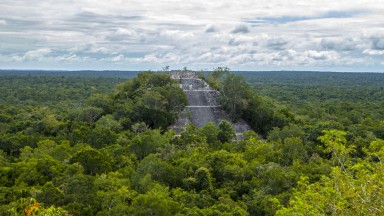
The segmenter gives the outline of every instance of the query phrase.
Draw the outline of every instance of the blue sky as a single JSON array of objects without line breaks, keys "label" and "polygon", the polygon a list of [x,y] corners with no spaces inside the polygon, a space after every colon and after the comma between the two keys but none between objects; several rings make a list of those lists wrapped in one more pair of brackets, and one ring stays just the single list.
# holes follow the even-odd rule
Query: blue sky
[{"label": "blue sky", "polygon": [[361,0],[357,1],[339,0],[298,0],[293,2],[284,0],[261,0],[257,1],[243,0],[180,1],[172,0],[163,1],[133,0],[128,1],[118,0],[101,1],[91,0],[67,0],[51,1],[29,0],[1,0],[0,5],[0,69],[119,70],[158,70],[166,66],[176,70],[185,67],[197,70],[210,70],[219,66],[227,66],[234,70],[307,70],[342,71],[363,71],[384,72],[384,0]]}]

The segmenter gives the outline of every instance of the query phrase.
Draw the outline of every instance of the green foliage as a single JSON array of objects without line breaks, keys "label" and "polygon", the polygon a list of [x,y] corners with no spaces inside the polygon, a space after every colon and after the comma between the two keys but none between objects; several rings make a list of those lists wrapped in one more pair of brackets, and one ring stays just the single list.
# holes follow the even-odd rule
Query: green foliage
[{"label": "green foliage", "polygon": [[209,190],[208,191],[213,189],[212,182],[212,178],[210,173],[208,169],[203,167],[201,167],[197,170],[196,170],[194,178],[196,179],[196,183],[195,188],[197,191],[205,190]]},{"label": "green foliage", "polygon": [[37,200],[38,200],[43,203],[47,206],[50,206],[55,204],[57,205],[61,205],[63,200],[64,196],[63,192],[58,188],[54,186],[52,182],[47,182],[36,195]]},{"label": "green foliage", "polygon": [[230,74],[228,68],[218,68],[205,79],[222,92],[222,101],[232,117],[245,119],[257,131],[244,133],[244,140],[232,141],[235,135],[230,123],[224,121],[217,126],[211,122],[201,129],[189,124],[179,137],[167,129],[187,103],[185,95],[168,74],[147,72],[124,82],[114,89],[114,79],[51,77],[0,77],[0,131],[0,215],[65,215],[281,215],[382,215],[384,211],[383,174],[384,143],[383,139],[382,76],[370,74],[365,75],[316,73],[259,73],[247,74],[244,79]]},{"label": "green foliage", "polygon": [[157,148],[158,149],[165,146],[168,142],[167,138],[161,135],[160,131],[158,130],[147,130],[143,132],[134,137],[129,146],[129,150],[136,155],[139,160],[141,160],[145,157],[152,153],[153,153],[157,152]]},{"label": "green foliage", "polygon": [[67,215],[67,211],[60,207],[51,206],[48,208],[43,204],[39,203],[36,199],[32,198],[23,198],[18,201],[13,208],[8,209],[7,211],[2,213],[9,215],[23,215],[28,216],[33,215],[40,216],[38,215],[51,216],[63,216]]},{"label": "green foliage", "polygon": [[90,175],[94,175],[104,173],[110,171],[112,168],[112,159],[106,152],[95,149],[91,147],[88,146],[78,152],[76,152],[70,160],[71,163],[80,163],[84,168],[85,173]]},{"label": "green foliage", "polygon": [[[206,138],[203,134],[206,128],[204,128],[201,130],[198,129],[195,125],[191,124],[190,124],[186,126],[185,131],[181,133],[181,138],[179,143],[178,144],[180,145],[195,144],[201,144],[206,142]],[[209,124],[208,127],[210,127]]]},{"label": "green foliage", "polygon": [[217,68],[212,72],[208,73],[207,78],[204,78],[209,84],[220,91],[220,103],[223,107],[225,111],[229,114],[233,121],[237,121],[241,118],[245,120],[251,127],[261,135],[266,136],[275,127],[283,127],[294,121],[294,115],[284,108],[277,107],[266,99],[262,98],[251,91],[251,86],[245,81],[243,77],[232,74],[229,73],[229,68]]},{"label": "green foliage", "polygon": [[[169,75],[165,74],[158,74],[151,72],[145,72],[139,74],[137,78],[131,79],[117,86],[119,91],[114,95],[115,102],[124,104],[127,100],[133,102],[130,113],[132,120],[136,122],[143,122],[151,128],[165,130],[168,126],[174,122],[177,117],[177,113],[182,110],[187,103],[186,97],[182,91],[178,86],[176,81],[171,79]],[[122,112],[119,109],[118,112]]]},{"label": "green foliage", "polygon": [[[331,152],[334,163],[330,177],[323,176],[321,180],[310,185],[308,177],[302,177],[298,184],[298,188],[295,191],[288,208],[283,208],[277,212],[277,215],[298,214],[321,214],[344,215],[378,215],[384,212],[382,206],[384,194],[378,188],[382,187],[384,176],[382,175],[383,165],[381,162],[369,162],[370,158],[350,162],[346,167],[346,162],[351,156],[352,148],[346,148],[345,132],[334,130],[329,131],[324,131],[325,134],[318,138],[327,145],[326,152]],[[382,148],[376,148],[376,142],[372,142],[370,149],[366,150],[368,154],[375,155],[374,152]]]},{"label": "green foliage", "polygon": [[140,216],[155,215],[161,215],[168,216],[175,215],[175,213],[179,211],[179,207],[177,203],[170,198],[168,188],[160,186],[156,186],[156,187],[144,194],[140,194],[133,200],[131,208],[131,214]]},{"label": "green foliage", "polygon": [[338,164],[340,166],[344,169],[344,166],[349,154],[353,151],[353,146],[347,147],[345,146],[347,141],[345,137],[346,133],[347,132],[335,130],[331,130],[329,131],[323,131],[324,135],[319,137],[319,140],[325,144],[326,148],[324,151],[326,153],[331,153],[332,155],[332,160],[334,161],[334,165]]},{"label": "green foliage", "polygon": [[102,174],[95,179],[95,186],[97,189],[96,195],[101,205],[101,210],[96,215],[125,215],[129,214],[129,210],[130,210],[129,206],[132,202],[133,199],[137,196],[137,192],[129,188],[130,183],[128,179],[124,178],[122,174],[118,172],[111,172],[107,174]]},{"label": "green foliage", "polygon": [[217,135],[217,137],[222,143],[229,142],[235,137],[236,137],[236,133],[234,129],[233,128],[231,123],[225,120],[224,120],[219,123],[219,131]]},{"label": "green foliage", "polygon": [[114,119],[112,115],[106,115],[102,117],[96,122],[96,128],[99,128],[103,130],[110,130],[114,132],[118,132],[121,131],[122,127],[120,123]]},{"label": "green foliage", "polygon": [[103,109],[102,108],[94,107],[87,107],[82,110],[79,116],[79,120],[82,121],[88,122],[90,123],[95,122],[101,117],[103,113]]},{"label": "green foliage", "polygon": [[[225,131],[222,131],[217,127],[215,123],[211,122],[209,122],[202,128],[201,129],[202,133],[206,138],[206,142],[213,147],[217,149],[219,149],[220,145],[220,141],[221,142],[223,141],[219,139],[219,135],[221,131],[222,134],[224,140],[226,136],[231,136],[231,134],[226,134],[225,135]],[[227,133],[231,133],[233,131],[229,130],[231,131],[227,131]],[[230,127],[232,128],[231,124]]]},{"label": "green foliage", "polygon": [[223,84],[222,83],[222,79],[229,74],[230,70],[228,67],[216,67],[213,72],[209,73],[207,77],[201,76],[201,78],[205,79],[210,85],[212,88],[219,89],[221,88]]},{"label": "green foliage", "polygon": [[140,163],[136,171],[136,176],[132,177],[134,181],[139,182],[139,180],[144,178],[145,176],[149,174],[152,180],[157,181],[163,184],[173,187],[181,186],[181,182],[184,176],[183,170],[168,163],[162,160],[155,155],[152,154],[144,158]]},{"label": "green foliage", "polygon": [[248,101],[250,97],[250,91],[249,85],[247,85],[245,81],[242,77],[231,74],[224,79],[222,86],[220,90],[221,93],[220,98],[221,103],[233,120],[237,120],[243,116],[243,111],[248,109]]}]

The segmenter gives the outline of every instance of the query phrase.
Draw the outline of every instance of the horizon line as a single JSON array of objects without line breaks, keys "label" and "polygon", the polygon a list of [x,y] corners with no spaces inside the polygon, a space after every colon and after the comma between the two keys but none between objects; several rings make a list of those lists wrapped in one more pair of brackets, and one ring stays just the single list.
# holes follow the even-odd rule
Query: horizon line
[{"label": "horizon line", "polygon": [[[148,71],[155,72],[165,72],[180,71],[184,71],[183,69],[171,70],[167,71],[159,70],[154,70],[150,69],[144,70],[122,70],[118,69],[114,70],[115,69],[106,70],[84,69],[70,70],[72,69],[66,70],[68,69],[0,69],[0,71],[30,71],[51,72],[93,72],[91,71],[100,72],[150,72]],[[330,73],[384,73],[384,71],[346,71],[318,70],[230,70],[230,72],[309,72]],[[211,72],[215,70],[188,70],[186,71],[199,72]]]}]

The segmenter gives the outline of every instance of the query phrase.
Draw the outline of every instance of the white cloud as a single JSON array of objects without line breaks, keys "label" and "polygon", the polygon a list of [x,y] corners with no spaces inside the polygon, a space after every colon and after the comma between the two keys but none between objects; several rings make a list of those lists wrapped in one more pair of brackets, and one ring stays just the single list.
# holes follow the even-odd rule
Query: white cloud
[{"label": "white cloud", "polygon": [[367,49],[363,51],[364,54],[373,55],[384,55],[384,50],[377,50]]},{"label": "white cloud", "polygon": [[255,69],[272,66],[297,68],[324,65],[324,68],[340,66],[355,68],[356,64],[364,66],[368,62],[380,70],[384,47],[382,19],[384,21],[384,1],[370,0],[352,1],[344,0],[338,1],[328,0],[316,1],[298,0],[294,3],[284,0],[261,0],[256,3],[250,0],[240,0],[235,3],[229,0],[189,1],[181,3],[177,0],[163,1],[137,0],[126,1],[116,0],[105,1],[87,0],[63,0],[52,4],[48,2],[33,0],[2,0],[0,6],[3,12],[0,21],[0,62],[7,62],[17,67],[26,62],[37,62],[41,65],[53,65],[58,62],[70,62],[74,64],[88,61],[100,63],[91,65],[101,65],[110,66],[121,65],[122,69],[129,69],[130,64],[147,70],[149,65],[161,68],[162,64],[191,66],[196,68],[224,64],[232,68]]},{"label": "white cloud", "polygon": [[279,37],[277,38],[272,38],[267,40],[266,42],[266,46],[274,50],[284,50],[286,45],[288,44],[288,41],[283,38]]},{"label": "white cloud", "polygon": [[239,25],[237,26],[230,32],[235,34],[240,33],[249,33],[249,28],[247,26],[243,25]]},{"label": "white cloud", "polygon": [[323,38],[320,43],[320,44],[323,49],[330,50],[347,51],[351,51],[355,50],[357,45],[358,45],[359,41],[350,37],[347,38],[343,37],[337,37],[335,38]]},{"label": "white cloud", "polygon": [[310,50],[305,52],[307,56],[315,60],[334,60],[334,61],[338,59],[338,54],[334,51],[322,51]]},{"label": "white cloud", "polygon": [[48,54],[51,53],[51,49],[49,48],[43,48],[39,49],[26,52],[23,56],[15,56],[12,58],[19,62],[22,61],[32,61],[36,60],[37,61],[41,61],[43,57],[44,57]]},{"label": "white cloud", "polygon": [[125,59],[124,55],[120,55],[112,57],[111,61],[114,62],[121,62]]},{"label": "white cloud", "polygon": [[206,33],[210,33],[217,32],[218,31],[217,27],[213,25],[208,25],[205,27],[205,31]]},{"label": "white cloud", "polygon": [[193,32],[189,32],[180,30],[165,30],[160,32],[160,36],[163,36],[169,38],[190,38],[194,36],[194,34]]}]

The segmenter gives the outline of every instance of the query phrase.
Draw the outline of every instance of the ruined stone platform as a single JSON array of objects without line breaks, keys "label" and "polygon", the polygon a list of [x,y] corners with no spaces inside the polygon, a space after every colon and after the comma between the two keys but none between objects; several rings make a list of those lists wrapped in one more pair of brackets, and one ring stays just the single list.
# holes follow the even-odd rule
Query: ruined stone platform
[{"label": "ruined stone platform", "polygon": [[169,128],[175,130],[179,134],[182,132],[187,124],[192,123],[198,127],[202,127],[206,125],[206,123],[211,122],[218,124],[223,120],[226,120],[232,123],[232,125],[236,132],[237,137],[241,138],[243,132],[252,130],[250,126],[243,120],[241,119],[235,123],[231,122],[229,115],[221,108],[219,102],[219,98],[220,92],[210,87],[204,80],[200,79],[192,72],[185,72],[181,71],[171,73],[171,77],[179,81],[181,87],[185,93],[188,101],[188,105],[186,107],[184,111],[179,114],[179,118],[175,124]]}]

